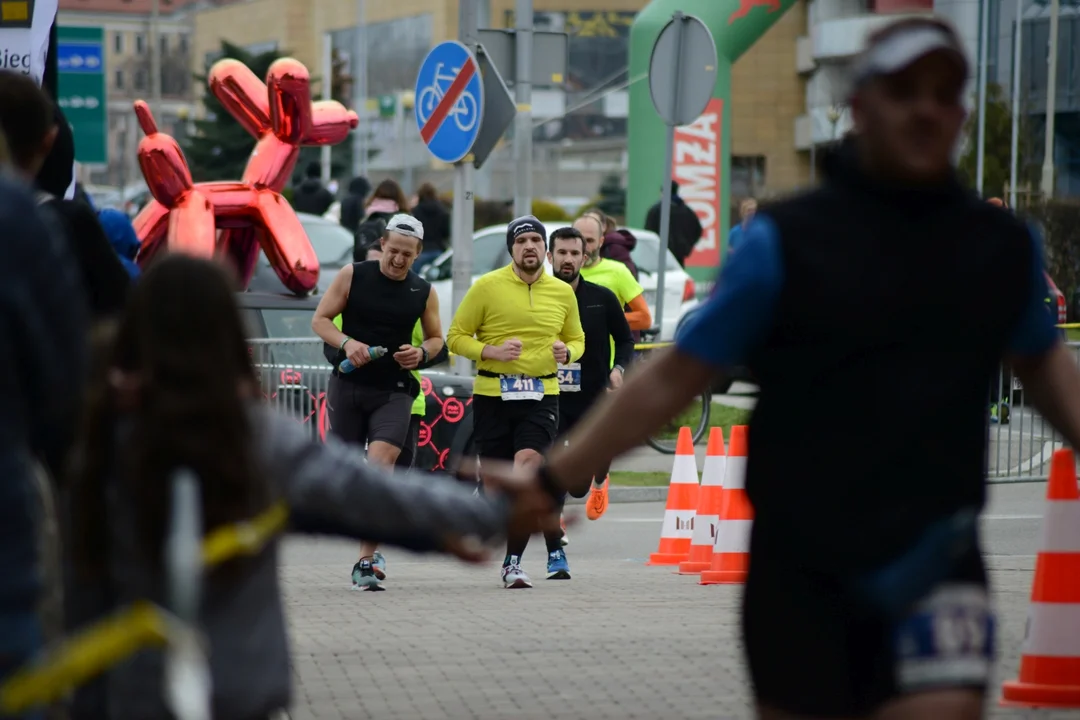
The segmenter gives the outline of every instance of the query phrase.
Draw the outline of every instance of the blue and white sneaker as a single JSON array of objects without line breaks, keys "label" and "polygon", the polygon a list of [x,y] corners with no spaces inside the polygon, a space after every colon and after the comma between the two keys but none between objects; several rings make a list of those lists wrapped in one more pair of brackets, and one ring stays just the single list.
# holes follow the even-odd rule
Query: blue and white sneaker
[{"label": "blue and white sneaker", "polygon": [[569,564],[564,550],[560,549],[549,553],[547,563],[547,579],[552,580],[567,580],[571,579]]},{"label": "blue and white sneaker", "polygon": [[373,570],[376,577],[379,581],[385,580],[386,575],[385,571],[386,567],[386,561],[382,553],[378,551],[373,552],[372,562]]},{"label": "blue and white sneaker", "polygon": [[363,591],[380,591],[384,590],[377,577],[371,560],[363,559],[354,565],[352,572],[353,589]]},{"label": "blue and white sneaker", "polygon": [[508,557],[502,569],[501,574],[505,589],[527,589],[533,587],[531,581],[520,565],[520,557],[515,555]]}]

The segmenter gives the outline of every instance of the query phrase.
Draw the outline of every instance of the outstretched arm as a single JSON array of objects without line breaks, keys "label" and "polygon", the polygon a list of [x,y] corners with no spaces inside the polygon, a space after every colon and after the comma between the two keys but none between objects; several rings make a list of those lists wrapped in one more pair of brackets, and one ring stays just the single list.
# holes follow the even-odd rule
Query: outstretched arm
[{"label": "outstretched arm", "polygon": [[641,444],[709,385],[717,373],[744,363],[756,346],[763,341],[771,326],[774,308],[782,286],[782,271],[776,227],[766,216],[755,220],[747,236],[745,248],[724,266],[716,291],[705,304],[688,318],[676,339],[675,347],[658,353],[658,357],[631,372],[623,389],[602,399],[571,432],[566,445],[558,444],[550,455],[549,465],[552,476],[567,490],[578,492],[585,488],[592,477],[614,458]]},{"label": "outstretched arm", "polygon": [[419,552],[443,549],[447,538],[474,536],[486,541],[497,537],[504,531],[508,517],[508,503],[501,497],[488,498],[473,496],[473,487],[452,481],[414,473],[386,473],[366,463],[362,453],[330,436],[325,444],[312,441],[293,420],[264,409],[261,416],[260,443],[266,462],[281,480],[284,498],[289,505],[293,531],[330,534],[393,544]]}]

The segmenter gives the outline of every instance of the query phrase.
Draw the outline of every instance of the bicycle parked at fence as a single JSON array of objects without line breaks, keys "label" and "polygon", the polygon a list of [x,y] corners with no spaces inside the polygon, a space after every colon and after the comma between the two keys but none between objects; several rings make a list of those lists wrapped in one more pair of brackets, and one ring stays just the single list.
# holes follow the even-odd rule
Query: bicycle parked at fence
[{"label": "bicycle parked at fence", "polygon": [[[421,124],[426,124],[428,120],[444,97],[447,90],[453,82],[457,71],[450,73],[443,72],[444,63],[437,63],[435,71],[435,76],[433,84],[423,89],[417,101],[417,107]],[[479,117],[479,107],[476,99],[473,94],[465,90],[461,94],[449,114],[461,132],[469,132],[476,124]]]},{"label": "bicycle parked at fence", "polygon": [[[679,427],[688,426],[691,430],[692,438],[695,445],[703,439],[708,430],[712,404],[712,394],[710,390],[706,390],[696,397],[683,411],[647,440],[650,447],[664,454],[675,454]],[[642,342],[635,346],[635,362],[646,361],[650,352],[671,344],[654,342],[659,335],[659,327],[641,332]]]}]

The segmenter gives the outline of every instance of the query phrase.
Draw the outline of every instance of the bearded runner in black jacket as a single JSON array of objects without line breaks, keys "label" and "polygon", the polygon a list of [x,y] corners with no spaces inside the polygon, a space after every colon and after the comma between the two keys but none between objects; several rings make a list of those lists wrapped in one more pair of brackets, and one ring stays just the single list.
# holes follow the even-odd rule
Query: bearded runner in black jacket
[{"label": "bearded runner in black jacket", "polygon": [[[1080,447],[1080,372],[1046,312],[1042,253],[1035,234],[1008,213],[983,202],[958,184],[950,162],[966,116],[963,99],[969,67],[954,29],[932,18],[909,18],[890,24],[871,37],[855,68],[850,106],[855,132],[827,168],[824,187],[762,209],[721,271],[716,292],[679,332],[673,349],[663,352],[598,405],[534,473],[553,492],[585,486],[598,467],[644,441],[724,371],[747,361],[761,388],[750,425],[747,489],[755,511],[743,611],[744,642],[760,718],[866,718],[957,720],[980,717],[993,663],[994,626],[974,518],[985,502],[986,391],[1003,357],[1009,361],[1033,404],[1073,447]],[[896,413],[895,381],[901,377],[920,388],[918,420]],[[990,298],[975,318],[966,311],[971,297]],[[486,461],[487,475],[513,472]]]},{"label": "bearded runner in black jacket", "polygon": [[[609,388],[616,389],[622,385],[624,368],[632,359],[634,341],[623,309],[614,293],[606,288],[586,281],[579,275],[585,259],[585,241],[583,235],[572,226],[554,230],[549,239],[549,259],[555,276],[574,287],[585,338],[585,351],[578,361],[557,369],[560,388],[559,413],[559,435],[565,435]],[[553,530],[544,534],[548,551],[548,579],[570,579],[569,566],[561,545],[566,545],[565,532]],[[603,482],[609,472],[607,468],[595,474]],[[602,497],[606,505],[607,494],[594,493],[593,497]],[[611,351],[610,340],[614,340],[614,360]]]}]

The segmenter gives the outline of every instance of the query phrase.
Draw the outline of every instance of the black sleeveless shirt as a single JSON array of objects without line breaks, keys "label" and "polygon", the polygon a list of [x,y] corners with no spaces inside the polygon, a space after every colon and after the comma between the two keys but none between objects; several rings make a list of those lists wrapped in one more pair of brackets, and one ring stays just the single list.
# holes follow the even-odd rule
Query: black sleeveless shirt
[{"label": "black sleeveless shirt", "polygon": [[413,329],[425,310],[431,287],[428,282],[415,273],[410,271],[404,280],[394,280],[382,274],[378,261],[367,261],[353,264],[353,276],[349,294],[342,316],[342,333],[371,347],[382,346],[389,350],[386,355],[343,375],[336,366],[345,358],[344,352],[338,351],[333,373],[340,378],[372,388],[405,392],[415,396],[418,389],[410,371],[404,369],[391,357],[403,345],[411,345]]}]

